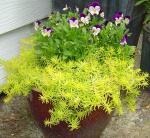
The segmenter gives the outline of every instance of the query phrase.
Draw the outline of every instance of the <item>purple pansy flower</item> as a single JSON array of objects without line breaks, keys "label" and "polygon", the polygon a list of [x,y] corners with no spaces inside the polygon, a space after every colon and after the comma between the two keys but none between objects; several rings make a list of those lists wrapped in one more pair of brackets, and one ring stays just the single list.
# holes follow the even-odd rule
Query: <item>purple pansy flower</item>
[{"label": "purple pansy flower", "polygon": [[89,24],[90,16],[88,15],[86,15],[83,13],[80,14],[80,19],[83,24]]},{"label": "purple pansy flower", "polygon": [[41,21],[37,21],[34,23],[34,27],[36,31],[40,28],[41,24]]},{"label": "purple pansy flower", "polygon": [[125,34],[120,42],[121,45],[123,46],[127,44],[127,42],[128,36],[126,35]]},{"label": "purple pansy flower", "polygon": [[92,15],[99,15],[99,13],[101,9],[99,2],[95,1],[96,2],[93,2],[89,4],[88,5],[88,10],[91,14]]},{"label": "purple pansy flower", "polygon": [[42,34],[45,38],[45,36],[51,37],[50,36],[53,31],[53,30],[54,29],[50,28],[43,27]]},{"label": "purple pansy flower", "polygon": [[123,13],[121,12],[116,12],[114,16],[113,17],[114,21],[115,20],[120,18],[123,19]]},{"label": "purple pansy flower", "polygon": [[131,17],[129,16],[125,16],[124,18],[124,22],[125,24],[129,24]]},{"label": "purple pansy flower", "polygon": [[95,25],[92,29],[93,35],[96,36],[99,34],[102,28],[102,26],[100,25]]},{"label": "purple pansy flower", "polygon": [[116,12],[112,19],[114,20],[116,25],[120,24],[123,19],[123,13],[121,12]]},{"label": "purple pansy flower", "polygon": [[79,28],[79,23],[77,18],[73,17],[68,20],[68,21],[70,25],[71,28]]}]

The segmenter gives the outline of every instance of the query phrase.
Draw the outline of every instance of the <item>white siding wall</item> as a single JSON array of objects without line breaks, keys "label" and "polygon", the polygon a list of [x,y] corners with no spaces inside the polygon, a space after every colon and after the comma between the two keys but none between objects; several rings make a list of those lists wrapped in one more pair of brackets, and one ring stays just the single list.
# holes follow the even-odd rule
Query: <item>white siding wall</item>
[{"label": "white siding wall", "polygon": [[[9,59],[15,56],[19,53],[20,45],[19,41],[20,41],[21,38],[23,38],[27,37],[32,34],[33,30],[33,26],[34,25],[30,24],[38,19],[42,19],[48,16],[51,10],[51,0],[0,0],[0,58],[7,59]],[[6,75],[6,74],[2,67],[0,67],[0,83],[2,83],[5,81]]]},{"label": "white siding wall", "polygon": [[[0,36],[0,58],[6,59],[10,59],[15,56],[19,53],[20,45],[20,39],[24,38],[32,34],[33,30],[33,25],[28,25],[26,26],[25,26],[15,30],[8,33],[6,33]],[[0,67],[0,83],[4,82],[6,75],[6,74],[2,67]]]},{"label": "white siding wall", "polygon": [[51,9],[51,0],[0,0],[0,34],[2,34],[11,30],[16,29],[16,28],[21,27],[34,21],[38,19],[43,19],[41,18],[47,17]]}]

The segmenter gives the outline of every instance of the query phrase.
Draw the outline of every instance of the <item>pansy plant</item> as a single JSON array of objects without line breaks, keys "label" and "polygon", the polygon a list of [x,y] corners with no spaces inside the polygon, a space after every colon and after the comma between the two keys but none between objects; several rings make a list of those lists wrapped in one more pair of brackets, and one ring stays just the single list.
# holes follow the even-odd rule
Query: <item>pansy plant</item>
[{"label": "pansy plant", "polygon": [[70,25],[71,28],[79,28],[79,22],[77,18],[73,17],[68,20],[68,21]]},{"label": "pansy plant", "polygon": [[121,45],[124,46],[127,44],[127,40],[128,36],[125,34],[120,42]]},{"label": "pansy plant", "polygon": [[125,24],[129,24],[131,17],[129,16],[125,16],[124,18],[124,22]]},{"label": "pansy plant", "polygon": [[88,5],[88,10],[91,14],[92,15],[99,15],[101,8],[99,2],[93,2]]},{"label": "pansy plant", "polygon": [[100,13],[100,17],[104,18],[104,14],[105,15],[103,10],[101,8]]},{"label": "pansy plant", "polygon": [[86,15],[83,13],[80,14],[80,19],[83,24],[89,24],[90,18],[90,16],[88,15]]},{"label": "pansy plant", "polygon": [[46,37],[50,37],[52,32],[53,32],[52,28],[50,28],[42,27],[44,28],[40,31],[42,31],[42,35],[45,37],[48,36]]},{"label": "pansy plant", "polygon": [[40,22],[39,20],[35,22],[34,25],[34,29],[37,31],[41,26],[41,20]]},{"label": "pansy plant", "polygon": [[118,25],[122,22],[123,18],[123,13],[121,12],[116,12],[112,19],[114,20],[112,21],[114,21],[116,25]]},{"label": "pansy plant", "polygon": [[100,25],[94,25],[96,26],[92,27],[92,31],[94,36],[97,36],[100,32],[102,28],[102,26]]},{"label": "pansy plant", "polygon": [[[106,20],[104,17],[104,13],[103,9],[100,5],[100,3],[96,1],[91,3],[80,13],[79,9],[74,10],[74,12],[70,11],[61,13],[52,14],[51,17],[47,23],[43,25],[38,20],[35,24],[36,31],[37,30],[39,30],[37,34],[46,37],[50,37],[51,35],[51,39],[43,39],[44,38],[39,37],[40,41],[43,40],[43,46],[45,50],[45,41],[49,40],[48,45],[51,45],[41,54],[46,54],[44,55],[39,55],[39,57],[44,57],[49,58],[57,53],[58,57],[59,57],[67,61],[71,59],[75,60],[82,59],[83,59],[88,52],[88,51],[92,50],[91,47],[92,45],[97,47],[95,48],[97,48],[101,46],[107,47],[107,45],[115,45],[115,47],[126,46],[127,48],[127,35],[126,26],[129,22],[131,17],[127,16],[123,16],[123,13],[118,11],[115,14],[110,20]],[[65,9],[63,9],[64,11],[68,10],[68,6],[66,5]],[[53,29],[55,30],[54,35],[52,35]],[[40,30],[41,34],[38,34]],[[40,43],[42,49],[42,42],[41,44]],[[122,35],[122,39],[120,39],[121,37]],[[50,55],[49,51],[51,51]],[[50,47],[50,50],[46,50],[49,49]]]}]

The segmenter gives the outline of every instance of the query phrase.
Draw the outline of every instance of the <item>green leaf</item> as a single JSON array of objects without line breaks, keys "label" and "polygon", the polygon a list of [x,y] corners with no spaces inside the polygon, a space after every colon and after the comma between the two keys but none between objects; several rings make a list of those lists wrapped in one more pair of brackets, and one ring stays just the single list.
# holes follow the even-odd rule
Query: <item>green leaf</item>
[{"label": "green leaf", "polygon": [[141,5],[149,0],[138,0],[138,3],[137,1],[135,5],[137,6]]}]

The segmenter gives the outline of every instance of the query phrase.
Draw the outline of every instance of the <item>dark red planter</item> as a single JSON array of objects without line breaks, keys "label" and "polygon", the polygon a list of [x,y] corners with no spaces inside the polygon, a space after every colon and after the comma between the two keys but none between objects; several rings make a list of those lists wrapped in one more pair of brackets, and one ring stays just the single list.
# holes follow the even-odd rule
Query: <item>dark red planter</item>
[{"label": "dark red planter", "polygon": [[47,127],[45,127],[43,123],[45,119],[46,118],[50,117],[48,110],[53,107],[52,106],[51,104],[43,104],[39,99],[40,93],[39,93],[34,90],[33,90],[29,98],[28,98],[31,111],[34,118],[37,122],[39,126],[43,132],[45,138],[99,138],[103,130],[108,123],[110,119],[111,116],[107,114],[104,110],[100,109],[97,110],[92,112],[87,118],[81,121],[80,126],[81,126],[78,130],[70,131],[66,123],[64,122],[62,122],[57,125],[52,127],[53,128]]}]

